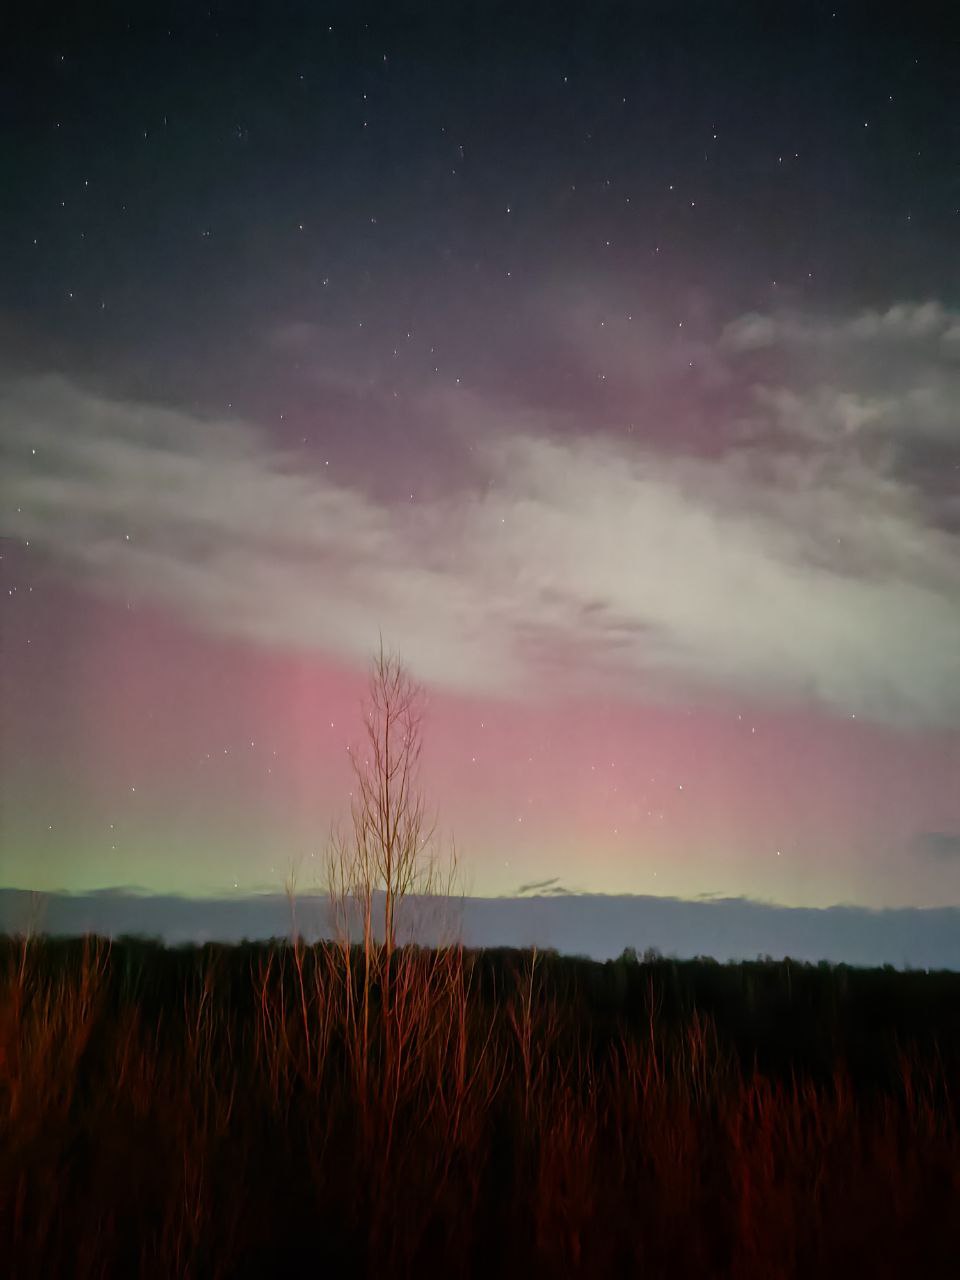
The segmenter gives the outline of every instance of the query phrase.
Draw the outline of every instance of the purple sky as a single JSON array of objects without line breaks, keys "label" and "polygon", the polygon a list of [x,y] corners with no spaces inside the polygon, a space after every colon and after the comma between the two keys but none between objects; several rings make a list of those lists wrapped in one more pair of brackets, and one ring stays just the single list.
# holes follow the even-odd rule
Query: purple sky
[{"label": "purple sky", "polygon": [[309,883],[350,796],[347,745],[358,740],[366,667],[381,633],[427,690],[424,782],[476,896],[510,895],[541,882],[579,893],[737,896],[793,906],[960,906],[960,204],[955,175],[960,111],[939,32],[915,23],[888,35],[821,6],[765,23],[695,4],[682,24],[669,7],[483,22],[456,4],[440,19],[424,8],[291,10],[267,26],[193,14],[23,27],[12,46],[10,197],[0,212],[1,882],[9,888],[92,890],[128,884],[159,892],[228,895],[278,888],[292,864]]}]

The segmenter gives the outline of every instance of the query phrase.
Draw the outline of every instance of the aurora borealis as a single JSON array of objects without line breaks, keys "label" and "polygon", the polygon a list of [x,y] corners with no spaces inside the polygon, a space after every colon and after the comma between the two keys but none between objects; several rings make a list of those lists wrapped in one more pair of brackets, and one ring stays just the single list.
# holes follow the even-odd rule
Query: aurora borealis
[{"label": "aurora borealis", "polygon": [[554,6],[279,6],[271,18],[184,5],[25,25],[11,35],[3,84],[9,155],[0,219],[1,885],[43,891],[118,888],[221,897],[279,890],[292,863],[309,885],[333,821],[345,814],[367,664],[381,634],[426,688],[424,782],[473,894],[584,893],[741,897],[792,906],[960,906],[960,110],[942,33],[916,15],[885,25],[852,7],[809,4],[777,17],[755,6]]}]

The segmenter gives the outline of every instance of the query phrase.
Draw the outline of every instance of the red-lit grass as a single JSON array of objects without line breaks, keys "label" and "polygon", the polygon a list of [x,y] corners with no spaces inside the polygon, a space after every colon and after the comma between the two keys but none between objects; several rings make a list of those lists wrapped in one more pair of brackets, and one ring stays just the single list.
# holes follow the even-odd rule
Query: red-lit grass
[{"label": "red-lit grass", "polygon": [[733,1037],[696,1007],[671,1022],[652,966],[641,1011],[601,1018],[575,984],[562,984],[535,953],[494,965],[455,946],[439,950],[397,948],[367,981],[361,949],[303,944],[185,953],[89,941],[78,947],[35,941],[6,944],[0,1001],[0,1122],[2,1129],[0,1255],[10,1276],[218,1276],[274,1274],[296,1264],[321,1274],[671,1276],[948,1275],[960,1253],[960,1163],[954,1067],[937,1048],[894,1050],[892,1078],[858,1082],[839,1058],[828,1075],[746,1065]]}]

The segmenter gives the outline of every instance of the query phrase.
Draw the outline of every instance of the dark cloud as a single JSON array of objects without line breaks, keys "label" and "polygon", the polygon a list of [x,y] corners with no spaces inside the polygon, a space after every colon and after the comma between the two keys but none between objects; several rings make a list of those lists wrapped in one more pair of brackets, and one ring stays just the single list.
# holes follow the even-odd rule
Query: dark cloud
[{"label": "dark cloud", "polygon": [[923,832],[918,838],[918,845],[922,852],[936,859],[949,860],[960,859],[960,832],[939,832]]},{"label": "dark cloud", "polygon": [[570,896],[574,891],[560,883],[558,876],[528,883],[520,886],[515,893],[518,898],[527,895],[540,897],[559,896]]},{"label": "dark cloud", "polygon": [[518,887],[516,891],[517,896],[533,893],[540,893],[557,884],[559,880],[558,876],[524,884]]},{"label": "dark cloud", "polygon": [[[469,946],[542,947],[603,960],[617,957],[628,946],[684,957],[706,955],[722,961],[767,955],[804,961],[960,969],[960,908],[871,910],[847,906],[824,908],[786,908],[739,898],[705,901],[618,895],[563,894],[509,899],[465,898],[460,919],[462,940]],[[68,935],[96,932],[110,936],[129,934],[161,938],[170,944],[212,940],[233,941],[289,936],[291,911],[285,895],[207,899],[119,894],[53,894],[42,897],[21,892],[0,889],[0,930],[10,933],[26,930]],[[297,923],[308,939],[329,932],[327,898],[303,896],[297,903]],[[429,923],[419,937],[430,942]]]}]

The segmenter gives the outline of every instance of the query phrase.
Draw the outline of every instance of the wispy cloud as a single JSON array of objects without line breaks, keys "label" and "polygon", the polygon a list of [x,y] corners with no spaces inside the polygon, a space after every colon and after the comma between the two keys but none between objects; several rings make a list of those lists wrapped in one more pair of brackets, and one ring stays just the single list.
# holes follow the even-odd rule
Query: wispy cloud
[{"label": "wispy cloud", "polygon": [[562,884],[557,876],[520,885],[516,891],[515,897],[534,896],[569,896],[575,892]]},{"label": "wispy cloud", "polygon": [[960,311],[949,309],[936,300],[920,302],[899,302],[885,309],[867,309],[851,317],[818,317],[787,311],[774,315],[752,312],[732,320],[723,329],[722,344],[730,349],[742,351],[756,350],[779,345],[858,343],[894,344],[924,342],[940,343],[949,348],[960,341]]},{"label": "wispy cloud", "polygon": [[[254,424],[110,397],[59,376],[6,380],[0,387],[4,531],[26,539],[96,590],[165,606],[197,626],[267,645],[316,649],[364,659],[379,630],[400,646],[414,670],[435,684],[520,696],[562,681],[569,690],[602,682],[624,696],[659,697],[723,690],[804,702],[895,723],[960,725],[960,541],[924,491],[881,452],[848,447],[847,439],[892,419],[891,402],[923,387],[883,388],[859,367],[856,385],[835,381],[829,394],[808,381],[762,384],[752,403],[762,423],[789,436],[760,445],[756,431],[705,457],[643,439],[552,428],[551,418],[473,395],[445,408],[471,436],[474,474],[415,503],[386,502],[361,486],[339,483],[310,453],[281,452]],[[941,342],[957,318],[937,305],[831,322],[864,344],[889,336],[906,368],[903,344]],[[751,343],[731,342],[729,327],[716,343],[716,361],[734,367]],[[928,416],[947,437],[952,430],[949,404],[938,399]]]},{"label": "wispy cloud", "polygon": [[479,651],[471,628],[478,608],[475,585],[461,586],[450,574],[431,567],[418,551],[416,523],[404,509],[389,510],[355,489],[333,483],[303,455],[277,453],[262,434],[244,422],[204,419],[188,412],[106,398],[53,376],[6,385],[0,393],[0,429],[4,456],[3,501],[6,527],[57,558],[84,582],[114,595],[164,605],[204,628],[264,644],[327,649],[349,657],[367,652],[379,627],[416,656],[417,665],[441,682],[482,684],[486,664],[496,661],[495,649]]}]

